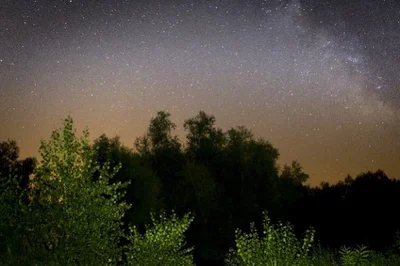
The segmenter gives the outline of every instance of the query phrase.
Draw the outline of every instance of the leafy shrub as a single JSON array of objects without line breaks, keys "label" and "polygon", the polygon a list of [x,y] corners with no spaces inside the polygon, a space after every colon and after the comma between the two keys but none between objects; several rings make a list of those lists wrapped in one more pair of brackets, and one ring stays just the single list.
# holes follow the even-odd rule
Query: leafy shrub
[{"label": "leafy shrub", "polygon": [[194,218],[188,214],[184,215],[183,218],[178,218],[174,211],[169,219],[166,215],[164,211],[160,211],[159,220],[155,217],[154,213],[151,213],[151,219],[153,223],[153,226],[146,225],[146,232],[141,235],[135,226],[130,227],[130,233],[127,237],[130,243],[127,246],[126,256],[128,265],[143,266],[155,266],[159,265],[168,266],[189,266],[194,265],[192,252],[194,248],[184,248],[185,244],[184,239],[184,233],[189,227]]},{"label": "leafy shrub", "polygon": [[339,251],[340,256],[341,254],[341,261],[343,265],[348,266],[357,266],[366,265],[370,262],[371,256],[371,251],[367,249],[367,247],[362,245],[357,248],[353,249],[343,246]]},{"label": "leafy shrub", "polygon": [[269,266],[270,265],[288,265],[292,266],[299,265],[309,265],[308,262],[310,258],[308,254],[314,239],[314,230],[312,229],[307,230],[302,241],[299,241],[295,235],[293,227],[289,224],[285,225],[281,223],[277,225],[272,225],[266,212],[264,212],[263,233],[264,237],[259,237],[256,229],[254,223],[251,223],[250,228],[250,233],[244,233],[237,229],[236,232],[236,250],[231,248],[225,261],[227,265],[234,266],[263,265]]}]

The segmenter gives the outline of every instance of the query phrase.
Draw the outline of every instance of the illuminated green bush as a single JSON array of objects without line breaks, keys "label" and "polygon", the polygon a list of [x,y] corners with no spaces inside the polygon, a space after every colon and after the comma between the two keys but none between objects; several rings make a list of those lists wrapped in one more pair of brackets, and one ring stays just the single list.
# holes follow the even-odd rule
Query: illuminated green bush
[{"label": "illuminated green bush", "polygon": [[189,266],[194,265],[192,252],[194,248],[185,248],[184,235],[194,218],[188,214],[187,214],[180,218],[173,212],[170,218],[167,218],[165,212],[161,211],[158,220],[152,212],[151,217],[154,226],[146,226],[146,231],[144,234],[140,234],[135,226],[130,228],[130,233],[127,237],[131,244],[127,245],[127,250],[125,254],[127,259],[128,265],[143,266],[155,266],[159,265],[168,266]]},{"label": "illuminated green bush", "polygon": [[263,231],[263,237],[259,236],[253,222],[250,226],[250,233],[244,233],[238,229],[236,232],[236,249],[232,249],[231,248],[225,261],[227,265],[231,266],[270,265],[277,265],[282,266],[286,265],[290,266],[301,265],[308,265],[309,258],[309,251],[314,239],[314,231],[311,229],[307,230],[302,241],[298,240],[294,233],[293,227],[289,224],[285,225],[281,223],[277,225],[272,225],[269,218],[265,212],[264,214]]},{"label": "illuminated green bush", "polygon": [[367,265],[370,260],[371,256],[371,251],[366,248],[368,247],[364,246],[361,246],[355,249],[352,249],[345,246],[343,246],[339,251],[339,252],[341,256],[341,260],[342,264],[348,266],[352,266]]}]

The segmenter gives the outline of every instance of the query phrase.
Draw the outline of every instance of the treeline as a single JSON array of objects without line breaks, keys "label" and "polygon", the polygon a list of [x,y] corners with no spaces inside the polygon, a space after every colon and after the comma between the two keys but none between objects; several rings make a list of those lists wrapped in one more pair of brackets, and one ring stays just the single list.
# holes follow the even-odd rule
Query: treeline
[{"label": "treeline", "polygon": [[[243,254],[248,254],[238,247],[238,243],[255,243],[266,250],[273,250],[265,241],[254,233],[267,225],[271,236],[275,231],[276,247],[283,243],[292,248],[283,256],[303,259],[304,265],[310,265],[307,256],[318,246],[321,250],[342,248],[342,257],[356,251],[343,249],[344,245],[351,247],[362,244],[382,252],[394,247],[396,233],[400,228],[400,219],[397,213],[400,200],[400,181],[390,178],[382,171],[363,173],[355,178],[348,176],[345,180],[332,185],[323,182],[319,187],[305,186],[308,176],[297,161],[281,166],[277,164],[279,152],[270,142],[254,137],[250,130],[243,127],[232,128],[226,132],[215,126],[215,117],[202,111],[196,116],[185,121],[186,138],[185,145],[173,132],[176,126],[167,112],[159,112],[151,120],[146,134],[136,139],[133,149],[123,146],[118,137],[99,136],[91,145],[88,140],[88,130],[78,139],[71,118],[66,118],[62,127],[52,133],[48,141],[42,141],[39,152],[42,158],[40,164],[35,158],[19,159],[19,150],[15,141],[0,142],[0,212],[0,241],[1,263],[8,265],[101,265],[107,264],[156,265],[155,258],[164,265],[221,265],[251,265],[251,261],[246,264]],[[282,231],[270,226],[270,222],[289,222],[294,225],[293,235],[290,227],[281,226]],[[254,221],[253,233],[247,238],[235,229],[246,229]],[[304,247],[296,239],[307,231]],[[257,248],[249,248],[252,259],[263,256],[254,252]],[[289,236],[292,246],[283,241]],[[362,247],[359,256],[367,254]],[[257,262],[267,263],[262,257]],[[268,216],[261,215],[268,210]],[[236,246],[237,250],[228,250]]]}]

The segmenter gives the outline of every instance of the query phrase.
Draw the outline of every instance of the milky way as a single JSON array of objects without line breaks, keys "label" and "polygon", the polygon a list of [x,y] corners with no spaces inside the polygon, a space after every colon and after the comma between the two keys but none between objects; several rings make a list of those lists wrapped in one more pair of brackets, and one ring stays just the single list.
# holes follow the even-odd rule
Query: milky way
[{"label": "milky way", "polygon": [[227,129],[232,126],[245,125],[257,136],[268,140],[280,150],[282,164],[297,159],[311,176],[311,183],[316,184],[323,180],[333,181],[344,178],[347,173],[354,175],[362,171],[382,169],[394,177],[399,177],[400,121],[400,2],[396,1],[204,1],[87,1],[6,1],[0,9],[0,104],[1,118],[0,140],[11,138],[19,141],[22,156],[36,155],[40,138],[47,138],[54,127],[66,115],[71,114],[80,130],[87,125],[94,138],[105,132],[109,136],[119,135],[127,146],[132,147],[134,138],[144,133],[151,117],[159,110],[168,110],[178,125],[177,134],[184,138],[183,120],[203,110],[216,116],[218,126]]}]

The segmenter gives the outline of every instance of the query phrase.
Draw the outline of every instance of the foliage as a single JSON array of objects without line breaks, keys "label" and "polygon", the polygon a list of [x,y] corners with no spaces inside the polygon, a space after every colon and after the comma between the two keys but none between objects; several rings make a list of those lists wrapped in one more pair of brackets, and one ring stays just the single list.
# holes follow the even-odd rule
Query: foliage
[{"label": "foliage", "polygon": [[310,261],[309,265],[322,266],[352,266],[356,265],[361,266],[395,266],[400,265],[400,255],[390,252],[380,253],[366,248],[366,246],[359,246],[355,248],[351,248],[344,246],[342,246],[337,253],[335,250],[329,250],[319,247],[313,250]]},{"label": "foliage", "polygon": [[252,265],[307,265],[307,261],[309,260],[309,252],[314,239],[314,233],[313,229],[307,230],[302,241],[298,240],[294,233],[293,228],[289,223],[285,225],[281,223],[276,225],[272,225],[266,212],[264,212],[263,233],[264,237],[259,237],[254,223],[251,223],[250,228],[250,233],[244,233],[239,230],[236,230],[236,250],[231,248],[226,261],[227,265],[243,266]]},{"label": "foliage", "polygon": [[364,265],[368,263],[371,257],[371,251],[367,249],[367,247],[363,245],[356,248],[354,249],[344,246],[339,250],[339,252],[341,256],[341,261],[343,265],[350,266],[357,266]]},{"label": "foliage", "polygon": [[19,148],[17,145],[16,141],[12,140],[7,140],[9,141],[4,141],[0,143],[0,173],[1,177],[8,177],[8,173],[10,172],[10,168],[17,160],[19,156]]},{"label": "foliage", "polygon": [[291,165],[290,166],[285,164],[283,168],[280,176],[282,180],[288,181],[290,180],[295,185],[300,185],[307,181],[310,177],[305,173],[304,173],[301,165],[296,161],[292,161]]},{"label": "foliage", "polygon": [[317,245],[319,246],[313,248],[310,255],[309,265],[312,266],[340,266],[340,262],[338,260],[337,252],[323,248],[321,245]]},{"label": "foliage", "polygon": [[141,225],[150,222],[150,210],[157,210],[163,205],[160,199],[161,183],[160,178],[156,175],[152,169],[145,165],[141,164],[140,157],[131,150],[124,146],[123,146],[118,137],[110,138],[103,134],[98,139],[94,140],[93,148],[94,150],[94,160],[101,166],[103,166],[105,162],[109,162],[111,167],[121,164],[121,168],[119,170],[113,177],[112,182],[129,182],[124,199],[133,206],[125,214],[124,221],[125,225],[132,223],[136,225]]},{"label": "foliage", "polygon": [[184,128],[187,132],[187,142],[186,153],[188,157],[200,163],[204,164],[208,166],[212,165],[218,154],[223,148],[223,146],[226,142],[225,134],[223,133],[221,129],[215,127],[215,117],[212,115],[207,115],[204,111],[200,111],[199,114],[192,118],[185,120],[184,124]]},{"label": "foliage", "polygon": [[197,220],[203,220],[208,218],[215,207],[216,197],[216,184],[208,168],[202,165],[197,165],[193,163],[187,163],[179,174],[182,181],[177,185],[177,190],[175,202],[178,202],[177,207],[181,210],[185,211],[189,208],[196,213]]},{"label": "foliage", "polygon": [[177,136],[174,136],[172,132],[177,126],[170,120],[170,113],[163,111],[157,112],[157,116],[151,119],[148,129],[145,135],[136,139],[135,144],[136,151],[144,165],[151,169],[160,179],[162,187],[160,198],[168,205],[172,207],[177,202],[174,202],[173,198],[177,181],[177,174],[181,171],[185,161],[184,155],[181,148],[181,144]]},{"label": "foliage", "polygon": [[350,248],[346,246],[342,246],[339,251],[340,257],[340,265],[347,266],[367,266],[394,265],[400,265],[400,256],[394,253],[388,252],[386,254],[382,253],[379,253],[369,249],[366,246],[362,245],[355,248]]},{"label": "foliage", "polygon": [[0,264],[8,262],[12,264],[16,261],[14,257],[17,254],[21,252],[21,244],[23,237],[24,226],[21,220],[25,206],[23,202],[24,195],[19,186],[17,176],[10,175],[15,178],[8,178],[2,182],[0,182]]},{"label": "foliage", "polygon": [[284,225],[281,223],[272,226],[268,217],[264,212],[264,227],[263,231],[264,237],[260,237],[253,222],[250,226],[250,233],[244,233],[238,229],[236,232],[236,249],[230,249],[225,260],[226,265],[233,266],[262,265],[285,265],[318,266],[322,265],[327,266],[370,266],[393,265],[400,265],[400,256],[393,252],[381,253],[373,251],[363,245],[356,248],[350,248],[346,246],[342,246],[338,252],[329,251],[320,246],[316,247],[312,245],[314,240],[314,229],[307,230],[302,241],[298,240],[293,231],[293,227],[289,224]]},{"label": "foliage", "polygon": [[[52,133],[50,141],[41,143],[43,162],[37,169],[35,159],[18,160],[19,150],[17,142],[10,140],[0,143],[0,264],[7,263],[12,265],[100,264],[108,263],[106,257],[112,258],[114,264],[122,254],[120,247],[129,242],[127,253],[145,263],[158,263],[152,255],[157,250],[149,244],[143,227],[152,221],[151,212],[162,209],[175,210],[179,217],[190,211],[196,213],[196,220],[186,227],[189,246],[195,246],[192,259],[199,265],[221,265],[229,248],[235,240],[235,228],[243,228],[253,221],[249,235],[236,230],[236,241],[241,249],[231,250],[226,260],[233,265],[244,265],[261,262],[286,264],[293,263],[311,265],[399,265],[400,232],[395,237],[395,244],[389,249],[394,232],[399,229],[400,220],[396,212],[400,198],[400,180],[391,179],[382,171],[362,173],[353,179],[350,175],[336,184],[323,183],[320,187],[312,188],[304,184],[308,177],[297,160],[280,168],[277,164],[279,151],[265,139],[255,139],[251,131],[241,126],[224,131],[216,126],[215,117],[200,111],[195,117],[185,120],[186,142],[184,147],[173,132],[176,128],[168,112],[160,111],[151,120],[147,132],[135,142],[135,150],[122,145],[119,137],[109,138],[103,134],[89,146],[87,130],[81,139],[76,138],[71,119],[67,117],[63,128]],[[311,235],[311,230],[301,242],[294,236],[306,229],[311,224],[321,245],[305,255],[301,250],[302,243]],[[259,214],[264,208],[269,210],[268,224],[272,229],[260,237],[253,224],[261,224],[262,218]],[[291,225],[269,225],[269,216],[273,220],[288,221],[296,225],[296,232]],[[130,235],[131,239],[121,238],[122,228],[127,231],[129,225],[133,226]],[[161,253],[174,258],[183,256],[181,250]],[[349,248],[362,243],[372,249]],[[172,219],[168,219],[155,224],[172,224]],[[384,248],[384,253],[373,252]],[[126,211],[127,205],[133,205],[131,209]],[[156,229],[147,227],[149,232]]]},{"label": "foliage", "polygon": [[126,255],[128,265],[149,266],[155,266],[159,265],[168,266],[189,266],[194,265],[192,252],[194,248],[185,248],[184,235],[194,218],[189,213],[180,218],[173,212],[170,218],[166,216],[165,211],[161,211],[157,220],[154,213],[152,213],[151,217],[153,224],[152,228],[147,224],[145,234],[140,234],[137,228],[134,226],[130,228],[130,235],[127,237],[130,242],[127,246]]},{"label": "foliage", "polygon": [[179,141],[177,137],[172,135],[172,131],[177,127],[170,119],[170,113],[163,111],[157,112],[157,116],[151,119],[150,124],[148,128],[148,132],[142,137],[137,138],[135,142],[135,147],[139,154],[144,156],[156,151],[160,149],[180,149],[180,145]]},{"label": "foliage", "polygon": [[[121,250],[118,246],[119,240],[122,235],[121,224],[121,219],[128,205],[120,200],[124,194],[119,190],[125,186],[119,182],[109,185],[109,181],[119,168],[114,169],[111,174],[107,163],[101,168],[92,161],[93,153],[88,141],[89,135],[87,129],[81,138],[76,137],[72,118],[67,117],[62,128],[53,131],[49,141],[42,141],[39,151],[42,158],[41,164],[35,171],[34,188],[31,194],[31,201],[24,213],[24,226],[25,253],[18,257],[18,264],[45,265],[69,265],[73,264],[96,265],[114,264],[120,259]],[[100,172],[99,178],[95,181],[91,179],[96,170]]]},{"label": "foliage", "polygon": [[9,140],[0,143],[0,263],[7,261],[8,262],[16,261],[14,258],[16,254],[23,252],[24,229],[24,214],[27,208],[28,198],[27,191],[29,184],[29,177],[32,173],[36,163],[36,158],[28,158],[24,160],[18,160],[19,154],[19,148],[15,141]]}]

